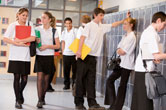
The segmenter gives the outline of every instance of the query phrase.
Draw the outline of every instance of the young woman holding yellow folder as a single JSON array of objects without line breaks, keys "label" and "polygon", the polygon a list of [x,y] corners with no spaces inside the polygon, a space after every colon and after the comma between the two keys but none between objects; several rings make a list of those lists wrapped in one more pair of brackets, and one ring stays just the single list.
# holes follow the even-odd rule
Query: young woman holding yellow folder
[{"label": "young woman holding yellow folder", "polygon": [[[28,46],[24,43],[35,41],[35,35],[32,23],[28,22],[28,13],[29,13],[28,9],[24,8],[20,8],[17,13],[16,16],[17,21],[12,23],[8,26],[7,30],[4,35],[4,39],[2,40],[7,43],[12,45],[10,45],[9,56],[9,61],[8,72],[14,74],[14,80],[13,84],[16,100],[16,102],[15,107],[18,109],[22,109],[22,105],[24,102],[23,91],[27,83],[28,76],[30,73],[30,53],[29,46]],[[16,39],[15,33],[15,28],[17,25],[26,26],[30,25],[31,27],[31,36],[25,39]]]}]

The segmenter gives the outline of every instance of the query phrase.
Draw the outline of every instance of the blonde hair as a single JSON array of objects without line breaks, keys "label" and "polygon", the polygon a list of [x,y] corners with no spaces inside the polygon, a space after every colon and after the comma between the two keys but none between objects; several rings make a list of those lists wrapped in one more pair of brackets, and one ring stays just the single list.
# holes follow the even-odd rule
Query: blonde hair
[{"label": "blonde hair", "polygon": [[81,19],[82,24],[83,23],[87,23],[91,21],[91,20],[90,16],[86,15],[83,15]]},{"label": "blonde hair", "polygon": [[50,24],[50,26],[54,28],[55,26],[56,19],[50,12],[47,11],[42,14],[45,14],[51,19]]},{"label": "blonde hair", "polygon": [[20,8],[17,12],[16,16],[16,20],[19,20],[18,15],[19,15],[25,12],[29,13],[29,10],[26,8]]},{"label": "blonde hair", "polygon": [[132,30],[134,31],[135,29],[136,23],[136,19],[130,17],[123,20],[125,21],[122,22],[126,21],[131,24],[133,24]]}]

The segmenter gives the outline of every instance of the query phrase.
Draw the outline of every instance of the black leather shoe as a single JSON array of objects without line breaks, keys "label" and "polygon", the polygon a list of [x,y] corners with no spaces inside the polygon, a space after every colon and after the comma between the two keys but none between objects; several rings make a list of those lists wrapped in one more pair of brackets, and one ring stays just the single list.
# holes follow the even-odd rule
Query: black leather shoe
[{"label": "black leather shoe", "polygon": [[70,89],[70,86],[64,86],[63,90],[66,90]]},{"label": "black leather shoe", "polygon": [[43,108],[43,102],[39,101],[38,100],[37,107],[40,108],[38,109]]},{"label": "black leather shoe", "polygon": [[46,92],[52,92],[56,91],[52,88],[49,88],[49,90],[48,88]]},{"label": "black leather shoe", "polygon": [[99,104],[96,104],[90,107],[89,108],[88,110],[105,110],[105,107],[100,106]]},{"label": "black leather shoe", "polygon": [[20,109],[22,109],[22,105],[17,102],[19,101],[16,101],[15,106],[15,108]]},{"label": "black leather shoe", "polygon": [[86,110],[86,107],[83,105],[79,105],[78,107],[77,105],[75,109],[78,110]]}]

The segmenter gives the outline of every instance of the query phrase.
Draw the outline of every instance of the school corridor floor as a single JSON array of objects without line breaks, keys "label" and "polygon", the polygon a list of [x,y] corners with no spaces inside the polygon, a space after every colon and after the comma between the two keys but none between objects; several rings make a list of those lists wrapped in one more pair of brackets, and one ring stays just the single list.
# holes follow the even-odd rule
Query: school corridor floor
[{"label": "school corridor floor", "polygon": [[[55,92],[49,93],[46,94],[46,104],[43,109],[39,109],[42,110],[74,110],[75,106],[74,103],[74,99],[72,95],[71,90],[67,91],[63,91],[63,85],[61,84],[55,84],[57,85],[53,85]],[[13,88],[13,82],[12,78],[11,80],[1,79],[0,77],[0,110],[16,110],[14,106],[15,106],[15,100]],[[25,89],[24,92],[25,103],[23,105],[23,109],[21,110],[39,110],[36,108],[37,100],[38,102],[37,94],[36,81],[31,81],[29,80]],[[103,107],[103,100],[104,100],[102,96],[97,95],[97,99],[98,103],[102,105]],[[85,102],[85,106],[88,108],[86,99]]]}]

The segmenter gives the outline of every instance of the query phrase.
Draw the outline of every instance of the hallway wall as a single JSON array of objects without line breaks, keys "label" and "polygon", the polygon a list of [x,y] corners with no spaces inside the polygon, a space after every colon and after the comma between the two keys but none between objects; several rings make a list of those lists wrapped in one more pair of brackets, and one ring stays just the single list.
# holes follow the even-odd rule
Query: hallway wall
[{"label": "hallway wall", "polygon": [[[111,74],[111,71],[107,71],[106,69],[106,65],[108,61],[117,47],[118,44],[122,37],[125,33],[122,28],[122,24],[121,26],[112,29],[111,32],[107,33],[105,37],[103,38],[105,39],[104,42],[102,55],[98,58],[97,73],[97,78],[96,83],[97,83],[96,87],[97,91],[104,95],[105,91],[105,86],[107,77]],[[143,7],[134,9],[131,10],[131,16],[137,19],[137,38],[138,40],[140,36],[143,31],[151,22],[152,15],[156,12],[161,11],[166,12],[166,2],[162,2],[160,3]],[[122,11],[117,13],[109,14],[105,15],[104,19],[105,23],[111,23],[124,19],[126,16],[127,11]],[[127,90],[125,105],[128,107],[130,107],[132,94],[133,87],[134,73],[132,73],[130,79],[128,83]],[[166,30],[163,31],[159,33],[161,39],[160,42],[163,43],[163,50],[165,50],[166,42]],[[166,61],[162,61],[162,63],[158,65],[159,70],[166,76]],[[116,90],[119,84],[119,80],[115,82],[116,86]]]}]

